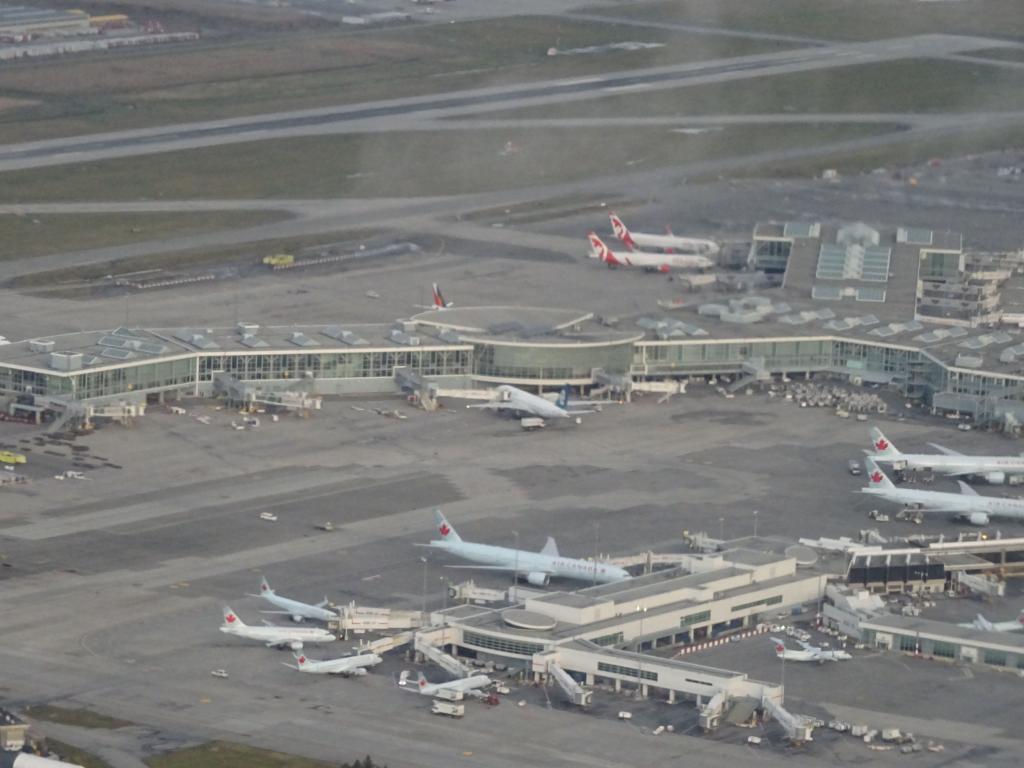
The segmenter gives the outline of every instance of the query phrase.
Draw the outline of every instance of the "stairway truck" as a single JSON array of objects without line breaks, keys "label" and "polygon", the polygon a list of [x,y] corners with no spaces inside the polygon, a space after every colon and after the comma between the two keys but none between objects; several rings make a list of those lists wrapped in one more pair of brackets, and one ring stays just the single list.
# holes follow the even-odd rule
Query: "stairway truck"
[{"label": "stairway truck", "polygon": [[454,702],[462,701],[464,698],[464,692],[462,691],[449,688],[439,688],[434,694],[434,698]]},{"label": "stairway truck", "polygon": [[461,703],[456,703],[434,700],[431,711],[434,714],[458,718],[464,717],[465,712],[465,705]]},{"label": "stairway truck", "polygon": [[531,431],[545,427],[545,422],[543,418],[535,417],[522,417],[520,423],[523,430]]}]

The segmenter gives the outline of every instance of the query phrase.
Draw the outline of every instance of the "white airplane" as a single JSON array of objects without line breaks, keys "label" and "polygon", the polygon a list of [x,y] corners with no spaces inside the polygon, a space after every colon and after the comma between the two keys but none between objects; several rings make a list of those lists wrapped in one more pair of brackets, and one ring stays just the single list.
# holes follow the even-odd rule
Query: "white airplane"
[{"label": "white airplane", "polygon": [[383,659],[375,653],[358,654],[330,660],[313,660],[308,658],[303,654],[293,654],[296,661],[296,666],[282,662],[286,666],[306,673],[351,676],[363,676],[367,674],[367,668],[382,663]]},{"label": "white airplane", "polygon": [[581,408],[581,406],[591,406],[601,404],[595,401],[569,401],[570,389],[568,385],[564,387],[556,400],[552,401],[543,396],[530,393],[510,385],[500,385],[494,390],[498,397],[485,403],[467,405],[467,408],[478,408],[510,411],[540,417],[545,419],[572,418],[583,414],[596,412],[591,408]]},{"label": "white airplane", "polygon": [[992,622],[979,613],[973,621],[968,623],[961,623],[957,625],[962,627],[994,632],[1007,632],[1020,631],[1024,630],[1024,608],[1015,620],[1009,621]]},{"label": "white airplane", "polygon": [[613,212],[608,215],[615,235],[620,241],[630,249],[653,248],[659,248],[671,252],[676,250],[690,254],[716,255],[720,250],[720,245],[713,240],[675,236],[669,229],[666,235],[661,235],[637,232],[631,232],[618,215]]},{"label": "white airplane", "polygon": [[313,619],[324,621],[338,618],[338,613],[324,607],[330,603],[326,596],[321,603],[313,605],[280,596],[271,588],[266,578],[262,577],[259,595],[247,595],[251,597],[259,597],[284,610],[274,611],[260,611],[266,614],[280,614],[289,615],[294,622],[301,622],[305,619]]},{"label": "white airplane", "polygon": [[540,553],[463,541],[439,510],[434,510],[434,516],[441,539],[418,545],[440,549],[458,557],[484,565],[462,566],[446,566],[450,568],[462,568],[523,573],[529,585],[546,586],[552,577],[562,577],[603,583],[619,581],[630,577],[629,573],[620,567],[595,561],[564,557],[560,555],[554,539],[549,537]]},{"label": "white airplane", "polygon": [[951,477],[975,475],[982,477],[988,482],[994,484],[1003,484],[1009,475],[1024,474],[1024,456],[974,456],[962,454],[934,443],[929,444],[941,453],[937,454],[905,454],[899,451],[878,428],[871,428],[872,445],[875,451],[871,456],[876,462],[897,463],[911,469],[929,469]]},{"label": "white airplane", "polygon": [[319,643],[336,641],[336,637],[327,630],[319,628],[296,628],[275,626],[268,623],[263,627],[254,627],[246,624],[226,605],[223,609],[224,622],[220,628],[222,632],[247,639],[263,641],[268,647],[289,648],[293,650],[301,650],[304,643]]},{"label": "white airplane", "polygon": [[[472,695],[480,695],[479,691],[492,685],[493,681],[486,675],[475,675],[441,683],[430,683],[421,672],[418,671],[416,688],[411,690],[415,690],[422,695],[435,696],[442,690],[455,691]],[[409,670],[403,670],[400,676],[399,685],[406,686],[408,682]]]},{"label": "white airplane", "polygon": [[951,513],[966,520],[971,524],[981,526],[987,525],[993,517],[1024,520],[1024,500],[981,496],[962,480],[957,481],[961,490],[960,494],[944,492],[897,488],[879,468],[871,457],[865,457],[865,466],[869,483],[868,487],[860,489],[861,493],[877,496],[889,501],[925,511]]},{"label": "white airplane", "polygon": [[613,252],[593,231],[588,236],[591,248],[590,257],[598,259],[611,268],[620,266],[627,267],[641,267],[648,271],[666,273],[673,269],[709,269],[715,265],[707,256],[695,254],[654,253],[641,251]]},{"label": "white airplane", "polygon": [[802,647],[801,651],[787,649],[783,640],[771,636],[771,639],[775,645],[776,656],[788,661],[807,662],[815,662],[822,663],[828,661],[836,662],[853,659],[850,653],[840,650],[825,650],[819,647],[810,645],[802,641],[797,641]]}]

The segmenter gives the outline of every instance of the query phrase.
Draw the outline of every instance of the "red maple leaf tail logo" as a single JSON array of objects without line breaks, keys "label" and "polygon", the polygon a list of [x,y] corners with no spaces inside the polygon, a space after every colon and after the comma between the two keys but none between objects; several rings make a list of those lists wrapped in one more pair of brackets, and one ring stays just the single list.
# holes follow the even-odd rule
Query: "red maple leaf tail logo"
[{"label": "red maple leaf tail logo", "polygon": [[306,659],[303,655],[298,658],[298,662],[301,666],[302,665],[306,663]]},{"label": "red maple leaf tail logo", "polygon": [[232,614],[228,614],[225,618],[228,623],[233,623],[236,619],[236,617]]},{"label": "red maple leaf tail logo", "polygon": [[883,478],[880,472],[876,471],[871,476],[872,482],[876,483],[880,483]]},{"label": "red maple leaf tail logo", "polygon": [[451,528],[445,523],[440,526],[439,531],[443,537],[447,537],[451,530]]},{"label": "red maple leaf tail logo", "polygon": [[876,444],[876,448],[883,451],[887,449],[888,445],[887,441],[883,440],[879,440]]}]

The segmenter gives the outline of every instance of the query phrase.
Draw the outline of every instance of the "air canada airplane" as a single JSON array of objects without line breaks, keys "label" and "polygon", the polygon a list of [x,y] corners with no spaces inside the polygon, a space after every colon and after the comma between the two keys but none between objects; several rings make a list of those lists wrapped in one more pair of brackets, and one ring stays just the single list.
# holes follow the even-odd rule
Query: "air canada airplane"
[{"label": "air canada airplane", "polygon": [[613,212],[608,215],[615,235],[620,241],[630,249],[653,248],[663,249],[670,252],[675,251],[691,254],[716,255],[720,250],[720,246],[713,240],[676,236],[669,229],[665,235],[652,234],[639,232],[631,232],[618,215]]},{"label": "air canada airplane", "polygon": [[714,266],[713,261],[704,255],[694,254],[658,253],[639,251],[612,251],[593,231],[588,236],[591,248],[590,257],[598,259],[608,267],[641,267],[648,271],[666,273],[673,269],[708,269]]},{"label": "air canada airplane", "polygon": [[485,403],[467,405],[467,408],[475,408],[510,411],[519,414],[525,414],[546,419],[559,419],[572,418],[583,414],[596,412],[593,408],[585,408],[601,404],[595,401],[570,401],[570,387],[566,384],[556,400],[552,401],[542,396],[530,393],[510,385],[500,385],[494,390],[496,398]]},{"label": "air canada airplane", "polygon": [[294,657],[296,661],[296,666],[282,662],[286,666],[306,673],[351,676],[363,676],[367,674],[367,668],[380,664],[383,660],[380,656],[374,653],[358,654],[330,660],[311,660],[301,653],[294,653]]},{"label": "air canada airplane", "polygon": [[776,656],[788,661],[807,662],[815,662],[822,663],[828,661],[836,662],[853,659],[850,653],[840,650],[827,650],[798,641],[803,650],[791,650],[786,648],[784,641],[778,638],[771,637],[775,648]]},{"label": "air canada airplane", "polygon": [[305,619],[314,619],[322,621],[327,621],[338,618],[338,613],[325,607],[330,603],[326,597],[321,603],[313,605],[280,596],[271,588],[265,576],[261,580],[260,595],[248,595],[252,597],[260,597],[283,610],[271,611],[261,611],[261,613],[289,615],[294,622],[301,622]]},{"label": "air canada airplane", "polygon": [[327,630],[319,628],[306,628],[284,627],[268,624],[262,627],[254,627],[246,624],[226,605],[223,609],[224,622],[220,628],[222,632],[244,638],[264,642],[268,647],[287,648],[294,650],[301,650],[304,643],[315,643],[332,642],[336,640],[335,636]]},{"label": "air canada airplane", "polygon": [[630,574],[622,568],[606,563],[560,556],[554,539],[549,537],[540,553],[463,541],[439,509],[435,510],[434,516],[441,539],[418,545],[440,549],[458,557],[475,562],[481,565],[447,567],[522,573],[530,585],[541,586],[547,585],[552,577],[561,577],[602,583],[618,581],[630,578]]},{"label": "air canada airplane", "polygon": [[1024,500],[981,496],[962,480],[958,481],[961,490],[960,494],[946,492],[930,491],[896,487],[870,456],[865,458],[865,466],[869,483],[868,487],[859,489],[861,493],[877,496],[891,502],[902,504],[909,508],[918,508],[926,512],[945,512],[963,518],[972,525],[985,526],[994,517],[1024,520]]},{"label": "air canada airplane", "polygon": [[1020,631],[1024,630],[1024,609],[1015,620],[1007,621],[992,622],[979,613],[972,622],[957,624],[961,627],[977,629],[984,631],[999,632],[1007,632]]},{"label": "air canada airplane", "polygon": [[[423,695],[436,696],[441,690],[454,691],[472,695],[478,695],[479,690],[491,686],[493,681],[486,675],[475,675],[441,683],[430,683],[422,673],[418,671],[416,686],[414,690]],[[409,670],[403,670],[399,679],[399,684],[405,686],[408,682]]]},{"label": "air canada airplane", "polygon": [[1006,482],[1008,476],[1024,474],[1024,455],[1012,456],[983,456],[962,454],[934,443],[929,444],[941,453],[935,454],[912,454],[900,452],[892,442],[877,428],[871,428],[872,445],[875,451],[870,457],[877,462],[884,462],[912,469],[929,469],[951,477],[964,476],[977,476],[992,484],[1001,484]]}]

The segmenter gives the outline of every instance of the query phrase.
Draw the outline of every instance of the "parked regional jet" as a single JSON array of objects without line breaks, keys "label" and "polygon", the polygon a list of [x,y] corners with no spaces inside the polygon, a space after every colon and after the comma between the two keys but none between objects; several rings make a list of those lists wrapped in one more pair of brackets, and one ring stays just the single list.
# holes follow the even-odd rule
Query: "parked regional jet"
[{"label": "parked regional jet", "polygon": [[467,405],[468,408],[480,408],[511,411],[521,414],[526,414],[546,419],[563,418],[570,418],[587,413],[594,413],[594,409],[580,409],[580,406],[591,406],[600,404],[594,401],[569,401],[570,389],[566,384],[559,396],[554,402],[542,396],[533,394],[509,385],[500,385],[495,390],[497,397],[485,403]]},{"label": "parked regional jet", "polygon": [[1020,631],[1024,630],[1024,609],[1015,620],[1009,621],[992,622],[979,613],[972,622],[957,624],[961,627],[978,629],[983,631],[1002,632],[1007,632]]},{"label": "parked regional jet", "polygon": [[352,676],[362,676],[367,674],[367,668],[382,663],[383,659],[375,653],[358,654],[330,660],[314,660],[307,658],[305,654],[295,653],[296,666],[283,662],[285,666],[307,673]]},{"label": "parked regional jet", "polygon": [[442,538],[420,546],[437,548],[464,559],[483,564],[470,566],[446,566],[450,568],[465,568],[509,572],[515,571],[524,574],[528,583],[537,586],[547,585],[553,576],[605,583],[630,578],[630,574],[620,567],[595,561],[560,556],[554,539],[549,537],[540,553],[463,541],[439,510],[434,511],[437,528]]},{"label": "parked regional jet", "polygon": [[672,269],[709,269],[715,265],[707,256],[695,254],[653,253],[640,251],[614,252],[593,232],[589,232],[588,237],[591,247],[590,257],[598,259],[611,268],[620,266],[629,267],[641,267],[648,271],[668,272]]},{"label": "parked regional jet", "polygon": [[326,596],[321,603],[313,605],[280,596],[271,588],[266,578],[262,577],[259,595],[248,595],[252,597],[259,597],[284,610],[272,611],[260,611],[266,614],[282,614],[289,615],[294,622],[301,622],[305,619],[316,619],[322,621],[327,621],[338,617],[338,613],[325,607],[330,603]]},{"label": "parked regional jet", "polygon": [[301,650],[304,643],[316,643],[331,642],[336,640],[335,636],[326,630],[319,628],[295,628],[276,626],[268,623],[263,627],[254,627],[246,624],[226,605],[223,609],[224,622],[220,628],[222,632],[244,638],[263,642],[269,647],[289,648],[293,650]]},{"label": "parked regional jet", "polygon": [[[415,690],[422,695],[435,696],[442,690],[459,692],[472,695],[479,695],[479,691],[492,685],[492,681],[487,675],[475,675],[441,683],[430,683],[421,672],[417,672],[417,687],[409,690]],[[399,679],[399,684],[405,686],[408,682],[409,670],[403,670]]]},{"label": "parked regional jet", "polygon": [[670,252],[678,250],[683,253],[693,254],[714,255],[720,251],[720,246],[713,240],[675,236],[669,229],[666,235],[661,235],[637,232],[631,232],[618,215],[613,212],[608,215],[615,235],[620,241],[630,249],[651,248],[660,248]]},{"label": "parked regional jet", "polygon": [[778,638],[770,637],[775,645],[776,656],[788,661],[807,662],[815,662],[822,663],[828,661],[834,662],[853,659],[848,652],[840,650],[825,650],[819,647],[810,645],[802,641],[798,641],[803,650],[791,650],[786,648],[784,641]]},{"label": "parked regional jet", "polygon": [[958,481],[961,489],[961,494],[944,492],[897,488],[879,468],[871,457],[865,457],[865,467],[869,482],[868,487],[860,489],[862,493],[877,496],[889,501],[925,511],[952,513],[974,525],[987,525],[992,517],[999,517],[1024,520],[1024,500],[981,496],[963,481]]},{"label": "parked regional jet", "polygon": [[871,428],[872,445],[875,451],[871,456],[876,462],[884,462],[898,464],[910,469],[929,469],[948,476],[963,476],[976,475],[993,484],[1003,484],[1009,475],[1024,474],[1024,456],[974,456],[962,454],[934,443],[929,444],[941,453],[937,454],[903,454],[891,443],[878,428]]}]

